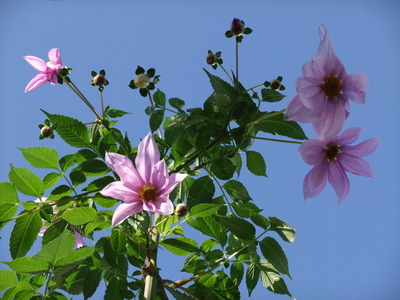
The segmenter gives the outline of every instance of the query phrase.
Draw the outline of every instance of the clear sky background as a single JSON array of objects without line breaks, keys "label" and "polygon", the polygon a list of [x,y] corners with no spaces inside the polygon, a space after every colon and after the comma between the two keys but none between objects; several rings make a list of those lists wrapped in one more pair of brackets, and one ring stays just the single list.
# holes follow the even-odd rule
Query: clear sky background
[{"label": "clear sky background", "polygon": [[[296,145],[257,141],[254,148],[266,157],[268,178],[255,177],[245,172],[241,178],[257,205],[263,208],[265,215],[279,217],[297,229],[297,239],[291,244],[280,242],[286,253],[293,280],[285,278],[290,291],[298,299],[397,300],[400,294],[400,185],[399,124],[400,102],[398,89],[400,78],[400,4],[397,0],[277,1],[156,1],[0,0],[0,181],[8,181],[9,165],[29,168],[18,148],[44,146],[57,149],[61,156],[75,151],[59,139],[39,141],[37,125],[45,119],[39,107],[51,113],[68,115],[84,122],[94,121],[94,116],[66,86],[44,86],[25,95],[24,88],[37,72],[22,58],[26,55],[35,55],[47,61],[48,49],[55,47],[60,49],[64,65],[73,68],[72,79],[95,105],[99,104],[97,89],[90,86],[90,71],[105,69],[110,84],[105,91],[105,104],[133,113],[122,118],[119,128],[128,131],[133,144],[148,133],[148,122],[144,110],[148,104],[147,100],[127,87],[137,66],[156,68],[161,80],[157,86],[169,97],[179,97],[187,102],[187,108],[200,106],[212,91],[203,67],[224,79],[224,73],[219,69],[215,72],[205,64],[206,50],[222,51],[225,69],[234,69],[234,40],[225,38],[224,34],[234,17],[243,19],[254,32],[240,44],[240,79],[246,88],[280,76],[284,77],[286,99],[268,109],[283,109],[295,94],[295,79],[302,75],[301,66],[311,58],[319,45],[318,24],[325,23],[337,55],[344,64],[348,73],[363,72],[370,78],[365,105],[352,103],[351,114],[345,124],[345,128],[356,126],[365,128],[359,141],[378,136],[381,142],[378,150],[367,158],[375,174],[375,179],[350,175],[351,189],[349,196],[339,206],[333,189],[329,186],[317,197],[303,202],[302,181],[310,167],[303,162]],[[183,278],[177,274],[183,263],[181,256],[177,261],[163,258],[163,250],[160,254],[160,265],[171,280]],[[12,226],[8,225],[0,234],[0,261],[9,261],[8,241]],[[271,294],[259,283],[250,299],[289,299],[285,296]],[[308,124],[304,129],[310,138],[315,138],[312,129]],[[241,299],[249,298],[244,284]]]}]

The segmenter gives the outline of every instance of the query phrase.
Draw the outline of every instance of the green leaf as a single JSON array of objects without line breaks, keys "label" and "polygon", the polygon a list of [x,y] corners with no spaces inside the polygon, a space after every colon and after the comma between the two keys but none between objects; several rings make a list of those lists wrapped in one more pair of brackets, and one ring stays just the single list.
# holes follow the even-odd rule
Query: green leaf
[{"label": "green leaf", "polygon": [[15,188],[11,183],[7,182],[0,182],[0,203],[18,203],[19,201],[17,192]]},{"label": "green leaf", "polygon": [[191,208],[190,213],[190,217],[206,217],[211,215],[215,215],[216,213],[223,205],[219,204],[212,204],[204,203],[202,204],[198,204]]},{"label": "green leaf", "polygon": [[290,279],[291,277],[289,271],[288,261],[281,247],[277,241],[271,237],[265,237],[260,243],[260,249],[265,258],[274,266],[276,270],[283,274],[284,274],[288,275]]},{"label": "green leaf", "polygon": [[270,223],[268,219],[262,215],[258,214],[252,214],[250,217],[253,223],[260,227],[264,229],[267,229],[270,225]]},{"label": "green leaf", "polygon": [[16,168],[11,165],[11,169],[9,173],[9,179],[18,190],[22,193],[26,195],[33,196],[39,198],[43,195],[44,189],[44,184],[39,177],[29,170],[24,168]]},{"label": "green leaf", "polygon": [[171,238],[163,241],[162,244],[165,248],[171,252],[176,255],[187,255],[193,253],[199,252],[199,248],[197,243],[193,240],[189,238]]},{"label": "green leaf", "polygon": [[34,259],[31,257],[21,257],[13,260],[9,262],[5,262],[11,269],[18,273],[31,273],[29,274],[41,273],[46,272],[49,268],[49,266],[47,262],[39,260]]},{"label": "green leaf", "polygon": [[9,288],[15,286],[19,284],[18,280],[16,278],[16,274],[14,271],[10,270],[0,270],[0,292]]},{"label": "green leaf", "polygon": [[[106,176],[96,179],[87,185],[87,187],[83,190],[90,192],[97,192],[101,190],[105,187],[112,182],[116,181],[114,180],[116,179],[111,176]],[[115,206],[116,201],[114,200],[115,201],[114,204]]]},{"label": "green leaf", "polygon": [[207,239],[207,240],[203,242],[200,248],[205,253],[207,253],[216,247],[219,243],[213,239]]},{"label": "green leaf", "polygon": [[95,159],[93,160],[88,160],[83,162],[73,170],[78,171],[82,171],[87,177],[96,176],[104,175],[110,172],[109,168],[104,162],[100,160]]},{"label": "green leaf", "polygon": [[164,112],[161,110],[155,110],[151,115],[149,119],[149,124],[151,131],[152,132],[156,131],[161,125],[164,118]]},{"label": "green leaf", "polygon": [[220,223],[215,220],[213,216],[208,217],[192,219],[188,219],[187,222],[190,226],[201,232],[206,235],[214,238],[220,243],[222,247],[226,244],[227,240],[227,236],[226,229],[222,227]]},{"label": "green leaf", "polygon": [[284,119],[283,113],[272,116],[264,115],[258,119],[256,125],[255,123],[255,128],[258,130],[269,133],[274,135],[277,134],[295,139],[302,140],[308,139],[307,137],[302,129],[299,124],[293,121],[288,121]]},{"label": "green leaf", "polygon": [[106,112],[107,115],[111,118],[118,118],[123,116],[127,114],[128,114],[130,113],[121,110],[115,109],[108,109]]},{"label": "green leaf", "polygon": [[263,157],[259,152],[253,151],[246,151],[246,164],[249,171],[258,176],[263,176],[267,177],[266,170],[266,165],[265,161]]},{"label": "green leaf", "polygon": [[230,216],[226,217],[218,217],[218,219],[222,225],[238,237],[245,240],[251,240],[255,238],[255,232],[256,232],[255,228],[252,224],[245,220],[234,216]]},{"label": "green leaf", "polygon": [[218,178],[222,180],[227,180],[231,178],[232,178],[236,168],[230,159],[223,157],[213,162],[210,167],[212,173]]},{"label": "green leaf", "polygon": [[81,171],[72,171],[69,175],[69,176],[74,187],[75,187],[85,182],[86,181],[86,177],[84,173]]},{"label": "green leaf", "polygon": [[166,288],[170,294],[174,297],[175,300],[193,300],[193,298],[185,294],[180,292],[173,288],[166,286]]},{"label": "green leaf", "polygon": [[10,203],[1,203],[0,206],[0,229],[7,223],[1,223],[8,220],[12,218],[17,211],[18,207],[18,205]]},{"label": "green leaf", "polygon": [[43,181],[45,189],[48,189],[55,185],[62,177],[63,175],[59,173],[53,172],[48,174],[43,178]]},{"label": "green leaf", "polygon": [[126,290],[126,281],[118,277],[112,277],[110,281],[108,283],[104,296],[104,300],[124,300],[125,297],[120,293]]},{"label": "green leaf", "polygon": [[58,169],[58,154],[56,150],[45,147],[30,147],[32,148],[28,148],[24,149],[20,148],[21,152],[24,157],[29,163],[32,166],[37,168],[52,169]]},{"label": "green leaf", "polygon": [[91,145],[89,137],[89,133],[87,127],[77,120],[66,116],[48,113],[42,110],[47,116],[53,124],[59,124],[56,130],[60,137],[68,144],[73,147],[82,148],[91,148]]},{"label": "green leaf", "polygon": [[82,261],[88,257],[94,254],[95,250],[95,247],[83,247],[70,252],[69,254],[57,259],[55,263],[56,263],[56,266],[65,266],[65,265]]},{"label": "green leaf", "polygon": [[244,202],[247,202],[251,200],[251,198],[248,193],[247,189],[245,187],[241,182],[234,180],[229,180],[222,186],[233,200],[236,201],[240,200]]},{"label": "green leaf", "polygon": [[287,242],[293,242],[295,239],[296,235],[296,231],[295,229],[291,227],[283,221],[275,217],[269,217],[269,220],[271,227],[268,229],[277,232],[282,239]]},{"label": "green leaf", "polygon": [[111,240],[110,238],[111,245],[113,249],[116,254],[126,253],[127,247],[127,238],[125,233],[122,229],[114,227],[111,232]]},{"label": "green leaf", "polygon": [[10,242],[10,254],[13,259],[25,256],[32,246],[37,237],[41,227],[42,227],[42,220],[39,212],[30,212],[22,211],[20,215],[27,213],[27,215],[23,217],[18,218],[15,223],[14,227],[11,233]]},{"label": "green leaf", "polygon": [[232,202],[232,206],[235,211],[239,217],[245,218],[249,218],[253,215],[257,214],[262,211],[261,209],[257,207],[254,203],[250,202],[247,202],[237,201],[233,203]]},{"label": "green leaf", "polygon": [[234,99],[236,96],[236,92],[233,86],[232,86],[228,83],[220,78],[214,75],[213,75],[206,70],[204,69],[208,76],[215,93],[218,94],[223,94],[228,96],[229,98]]},{"label": "green leaf", "polygon": [[173,107],[179,109],[177,110],[181,110],[184,107],[185,103],[184,101],[178,98],[172,98],[168,100],[169,104]]},{"label": "green leaf", "polygon": [[188,198],[188,206],[191,207],[201,203],[209,203],[211,202],[215,192],[215,187],[213,181],[208,177],[210,176],[204,176],[195,180],[191,186],[189,191]]},{"label": "green leaf", "polygon": [[95,292],[101,281],[102,277],[103,270],[96,269],[94,270],[88,270],[85,277],[84,281],[83,288],[84,299],[87,299],[91,297]]},{"label": "green leaf", "polygon": [[62,199],[64,197],[68,196],[72,193],[73,189],[67,185],[61,185],[52,190],[47,200],[51,200],[54,201]]},{"label": "green leaf", "polygon": [[32,259],[43,261],[49,263],[53,266],[57,266],[60,259],[65,258],[73,252],[73,248],[75,243],[75,235],[69,230],[65,230],[60,236],[48,243],[43,246],[41,250],[32,257]]},{"label": "green leaf", "polygon": [[76,207],[69,210],[67,211],[59,217],[63,219],[74,225],[82,225],[95,220],[97,219],[97,212],[94,208],[88,207]]},{"label": "green leaf", "polygon": [[277,91],[270,89],[262,89],[261,92],[262,97],[261,101],[270,102],[277,102],[283,99],[285,96]]},{"label": "green leaf", "polygon": [[166,101],[166,97],[165,93],[164,93],[158,89],[153,95],[153,97],[155,104],[161,107],[165,107]]},{"label": "green leaf", "polygon": [[239,286],[243,278],[244,274],[244,267],[242,262],[240,261],[236,261],[231,264],[230,272],[230,276],[233,281],[235,284],[235,285]]},{"label": "green leaf", "polygon": [[248,291],[249,297],[250,297],[252,292],[256,286],[258,282],[260,271],[259,267],[256,264],[252,263],[251,263],[248,268],[246,272],[246,284]]},{"label": "green leaf", "polygon": [[260,260],[261,269],[261,278],[263,286],[274,293],[279,294],[283,294],[288,295],[294,299],[295,299],[290,293],[283,279],[280,275],[280,274],[276,272],[269,262],[264,260]]}]

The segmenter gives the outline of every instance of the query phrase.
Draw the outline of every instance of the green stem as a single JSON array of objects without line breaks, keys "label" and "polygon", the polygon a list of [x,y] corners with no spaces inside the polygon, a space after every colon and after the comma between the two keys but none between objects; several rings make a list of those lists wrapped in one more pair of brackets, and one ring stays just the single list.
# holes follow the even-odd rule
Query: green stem
[{"label": "green stem", "polygon": [[301,144],[303,143],[299,141],[293,141],[277,139],[268,138],[252,136],[247,136],[245,137],[256,139],[268,141],[279,142],[284,143]]},{"label": "green stem", "polygon": [[226,70],[223,66],[224,65],[220,64],[219,65],[225,73],[232,83],[232,85],[235,85],[234,81]]},{"label": "green stem", "polygon": [[[236,40],[236,83],[239,82],[239,76],[238,78],[239,72],[239,57],[238,59],[239,53],[238,55],[239,48],[239,44]],[[237,84],[235,84],[236,88],[238,88]]]},{"label": "green stem", "polygon": [[252,90],[257,88],[262,87],[264,86],[264,82],[263,84],[260,84],[250,88],[242,92],[244,94]]}]

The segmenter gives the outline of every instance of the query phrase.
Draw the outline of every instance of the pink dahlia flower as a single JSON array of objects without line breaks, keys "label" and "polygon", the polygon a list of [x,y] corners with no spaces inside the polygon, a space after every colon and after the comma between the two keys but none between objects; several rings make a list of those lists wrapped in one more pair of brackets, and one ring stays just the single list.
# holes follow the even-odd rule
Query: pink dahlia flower
[{"label": "pink dahlia flower", "polygon": [[350,112],[349,100],[358,103],[365,103],[365,90],[368,84],[368,79],[364,74],[358,73],[348,75],[341,61],[336,57],[326,29],[324,25],[320,25],[319,30],[321,41],[317,52],[314,56],[312,60],[303,65],[303,77],[298,78],[296,83],[297,95],[291,100],[286,109],[286,115],[289,120],[307,123],[312,123],[317,136],[321,140],[335,136],[342,128],[345,120]]},{"label": "pink dahlia flower", "polygon": [[[86,247],[87,245],[83,240],[83,236],[76,230],[75,226],[74,226],[70,224],[70,227],[73,232],[75,236],[75,245],[74,245],[77,249],[82,247]],[[42,226],[38,234],[38,236],[43,236],[45,232],[49,227],[50,226]],[[40,198],[42,199],[37,198],[34,202],[38,203],[42,203],[46,201],[48,199],[45,197]],[[42,224],[46,223],[46,220],[42,219]],[[54,213],[58,212],[56,211],[58,210],[54,210]]]},{"label": "pink dahlia flower", "polygon": [[30,91],[38,88],[43,85],[47,82],[49,82],[54,85],[58,83],[57,77],[58,71],[63,68],[62,64],[62,60],[58,48],[51,48],[48,54],[50,61],[46,63],[41,59],[37,57],[33,56],[25,56],[24,59],[35,69],[41,73],[37,75],[28,83],[25,89],[25,93]]},{"label": "pink dahlia flower", "polygon": [[106,186],[101,192],[102,195],[121,200],[124,202],[117,207],[112,219],[112,227],[116,226],[120,224],[128,217],[144,210],[162,215],[168,215],[174,213],[174,207],[167,195],[188,175],[176,173],[169,175],[167,166],[165,160],[160,160],[160,154],[156,143],[151,134],[148,134],[139,144],[137,156],[135,160],[136,168],[130,159],[122,155],[115,153],[106,153],[105,161],[110,168],[120,177],[120,181],[113,182]]},{"label": "pink dahlia flower", "polygon": [[349,181],[345,172],[349,172],[357,175],[369,177],[374,177],[368,162],[361,158],[372,153],[377,147],[379,143],[379,138],[371,138],[357,145],[348,145],[357,140],[362,130],[361,128],[354,127],[344,131],[335,137],[324,140],[312,139],[306,141],[300,146],[299,151],[307,164],[313,165],[313,167],[304,179],[303,188],[304,198],[307,199],[319,195],[325,187],[328,179],[339,198],[339,202],[342,202],[348,194],[350,187]]}]

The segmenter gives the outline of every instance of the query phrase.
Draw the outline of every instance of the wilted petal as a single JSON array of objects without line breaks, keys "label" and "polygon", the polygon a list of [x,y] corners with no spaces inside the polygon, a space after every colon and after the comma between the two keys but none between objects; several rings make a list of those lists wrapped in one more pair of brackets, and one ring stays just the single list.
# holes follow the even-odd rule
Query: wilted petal
[{"label": "wilted petal", "polygon": [[169,199],[167,196],[159,196],[157,200],[154,204],[156,209],[155,208],[155,212],[161,215],[169,215],[173,213],[174,212],[174,208],[173,204]]},{"label": "wilted petal", "polygon": [[350,184],[347,176],[344,171],[341,167],[339,163],[335,162],[331,162],[329,163],[328,172],[328,177],[329,181],[339,198],[339,202],[342,202],[348,194],[350,189]]},{"label": "wilted petal", "polygon": [[377,138],[371,138],[367,140],[354,146],[350,145],[346,145],[342,147],[342,151],[350,155],[358,157],[363,157],[368,155],[375,151],[376,149],[379,144],[379,139]]},{"label": "wilted petal", "polygon": [[112,227],[118,226],[120,224],[127,218],[132,215],[137,213],[143,210],[143,205],[142,201],[138,201],[140,202],[127,203],[123,203],[118,206],[114,213],[112,220]]},{"label": "wilted petal", "polygon": [[34,68],[38,71],[42,73],[44,73],[46,72],[48,68],[46,63],[41,59],[37,57],[33,56],[24,56],[24,59]]},{"label": "wilted petal", "polygon": [[110,197],[116,199],[123,200],[121,201],[131,202],[137,200],[139,197],[138,193],[127,186],[128,185],[121,181],[116,181],[109,184],[102,190],[100,192],[103,196]]},{"label": "wilted petal", "polygon": [[159,150],[155,141],[150,133],[140,142],[138,149],[138,153],[135,161],[137,169],[140,174],[147,184],[150,180],[153,167],[160,159],[160,155]]},{"label": "wilted petal", "polygon": [[300,147],[298,151],[301,153],[303,159],[306,163],[311,165],[315,165],[319,163],[324,159],[325,154],[320,140],[314,139],[310,139],[306,141],[300,146]]},{"label": "wilted petal", "polygon": [[327,167],[327,162],[324,161],[319,164],[313,167],[304,179],[303,186],[303,191],[305,201],[306,199],[314,197],[320,194],[326,185],[328,174],[327,170],[328,166]]},{"label": "wilted petal", "polygon": [[340,155],[340,159],[339,162],[345,172],[346,171],[352,173],[356,175],[370,177],[374,177],[373,173],[368,162],[361,158],[349,155],[343,153]]},{"label": "wilted petal", "polygon": [[47,76],[46,74],[38,74],[29,82],[25,89],[25,92],[28,92],[38,88],[42,86],[48,81]]},{"label": "wilted petal", "polygon": [[132,185],[139,186],[144,184],[144,182],[133,165],[132,161],[127,157],[123,155],[116,153],[106,153],[105,158],[106,164],[120,177],[121,181],[131,183]]},{"label": "wilted petal", "polygon": [[346,98],[351,100],[357,103],[361,103],[361,104],[365,103],[365,96],[366,92],[365,91],[368,86],[368,79],[364,74],[360,73],[357,73],[346,76],[346,77],[342,82],[342,87],[343,93]]},{"label": "wilted petal", "polygon": [[61,65],[62,63],[61,55],[60,54],[59,49],[55,48],[53,48],[49,50],[48,56],[50,60],[51,61],[56,65]]}]

